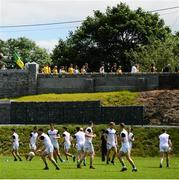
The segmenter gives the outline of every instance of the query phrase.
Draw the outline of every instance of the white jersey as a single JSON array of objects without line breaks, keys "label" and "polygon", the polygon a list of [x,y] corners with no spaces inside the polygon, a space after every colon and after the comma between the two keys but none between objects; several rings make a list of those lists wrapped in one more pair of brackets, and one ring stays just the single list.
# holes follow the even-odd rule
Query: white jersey
[{"label": "white jersey", "polygon": [[77,145],[84,145],[85,141],[85,133],[81,131],[78,131],[75,135],[77,143]]},{"label": "white jersey", "polygon": [[13,140],[13,144],[17,144],[15,145],[19,144],[19,138],[18,134],[14,132],[12,136]]},{"label": "white jersey", "polygon": [[107,144],[114,146],[116,145],[116,130],[114,129],[108,128],[107,131]]},{"label": "white jersey", "polygon": [[38,133],[36,132],[31,132],[30,135],[30,143],[31,145],[35,145],[36,144],[37,136],[38,138]]},{"label": "white jersey", "polygon": [[129,144],[130,148],[132,148],[132,144],[134,140],[134,135],[131,131],[128,136]]},{"label": "white jersey", "polygon": [[64,140],[64,144],[71,144],[71,137],[69,132],[65,131],[63,132]]},{"label": "white jersey", "polygon": [[[85,131],[85,134],[89,135],[87,134],[92,135],[93,133],[93,131],[91,127],[87,127]],[[85,143],[92,143],[92,139],[94,138],[85,136]],[[90,131],[90,132],[89,133],[89,131]]]},{"label": "white jersey", "polygon": [[165,133],[161,134],[159,137],[160,143],[160,147],[165,146],[169,146],[169,134]]},{"label": "white jersey", "polygon": [[58,137],[59,133],[57,129],[53,129],[55,130],[48,130],[48,134],[52,143],[53,144],[57,144],[58,142],[58,140],[56,138]]},{"label": "white jersey", "polygon": [[120,136],[122,140],[122,146],[129,147],[129,145],[128,132],[124,129],[123,129],[120,134]]},{"label": "white jersey", "polygon": [[[48,135],[44,133],[42,133],[41,137],[40,135],[40,139],[41,139],[45,147],[46,148],[52,146],[53,147],[52,143]],[[41,138],[42,136],[43,138],[42,140]]]}]

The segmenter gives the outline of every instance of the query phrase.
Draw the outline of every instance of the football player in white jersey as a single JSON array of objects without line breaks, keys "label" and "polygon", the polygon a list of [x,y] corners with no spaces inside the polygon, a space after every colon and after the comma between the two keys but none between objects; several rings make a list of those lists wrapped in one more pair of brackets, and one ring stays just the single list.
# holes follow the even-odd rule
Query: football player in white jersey
[{"label": "football player in white jersey", "polygon": [[30,133],[29,141],[30,141],[29,145],[30,151],[27,155],[26,158],[27,160],[31,161],[35,155],[36,150],[37,148],[36,143],[38,135],[37,131],[37,127],[36,126],[32,129],[34,130]]},{"label": "football player in white jersey", "polygon": [[131,156],[132,145],[135,139],[134,140],[133,128],[129,127],[128,130],[129,146],[130,150],[130,154]]},{"label": "football player in white jersey", "polygon": [[[38,136],[41,141],[42,141],[45,148],[46,149],[42,152],[41,157],[45,165],[45,166],[44,170],[48,170],[49,168],[46,160],[46,156],[48,156],[49,159],[53,164],[56,168],[56,170],[60,170],[60,169],[57,164],[53,156],[54,148],[48,135],[43,132],[43,129],[39,128],[41,129],[38,129]],[[38,151],[40,151],[39,149]]]},{"label": "football player in white jersey", "polygon": [[63,141],[64,146],[64,150],[67,162],[68,160],[68,156],[73,158],[73,162],[75,162],[75,158],[77,158],[75,156],[69,153],[70,147],[71,149],[71,144],[72,138],[69,132],[67,132],[67,128],[65,127],[63,127],[63,132],[64,130],[63,134],[64,142]]},{"label": "football player in white jersey", "polygon": [[117,155],[117,141],[116,130],[114,129],[115,125],[115,123],[114,122],[110,122],[109,124],[109,128],[106,130],[107,138],[106,136],[107,146],[107,162],[105,163],[109,164],[109,156],[111,152],[112,150],[113,152],[113,156],[111,162],[113,164],[114,164],[114,160],[116,155]]},{"label": "football player in white jersey", "polygon": [[85,134],[83,130],[83,128],[77,127],[76,128],[77,133],[74,135],[74,137],[76,140],[77,155],[77,165],[80,161],[80,160],[84,154],[84,148],[85,138]]},{"label": "football player in white jersey", "polygon": [[171,139],[169,133],[168,135],[165,129],[162,129],[162,133],[159,137],[160,145],[159,143],[160,153],[160,168],[162,168],[162,165],[165,154],[166,154],[166,166],[169,167],[169,153],[172,147],[172,144]]},{"label": "football player in white jersey", "polygon": [[62,163],[63,161],[61,157],[60,151],[59,150],[59,146],[58,139],[60,139],[59,131],[56,129],[55,130],[54,124],[51,123],[50,126],[50,128],[47,133],[48,135],[49,136],[54,148],[54,157],[57,163],[57,156]]},{"label": "football player in white jersey", "polygon": [[22,161],[22,157],[21,159],[20,155],[18,151],[19,147],[19,138],[18,134],[17,134],[15,129],[11,129],[12,133],[12,154],[14,158],[14,162],[15,160],[16,162],[18,157],[19,161]]},{"label": "football player in white jersey", "polygon": [[122,156],[126,156],[127,159],[132,166],[132,172],[136,172],[137,170],[137,169],[130,155],[130,148],[128,136],[128,132],[125,129],[125,124],[123,123],[120,124],[121,131],[120,135],[121,145],[122,145],[120,150],[119,153],[119,160],[122,166],[121,172],[122,171],[126,171],[127,169],[127,168],[124,163]]},{"label": "football player in white jersey", "polygon": [[84,154],[80,161],[77,165],[77,168],[81,168],[81,164],[85,159],[88,153],[90,154],[90,169],[95,169],[93,165],[93,161],[94,157],[95,154],[94,149],[92,142],[92,139],[97,136],[94,134],[93,133],[92,126],[93,128],[93,123],[91,120],[89,123],[89,127],[86,128],[85,133],[85,139],[84,150]]}]

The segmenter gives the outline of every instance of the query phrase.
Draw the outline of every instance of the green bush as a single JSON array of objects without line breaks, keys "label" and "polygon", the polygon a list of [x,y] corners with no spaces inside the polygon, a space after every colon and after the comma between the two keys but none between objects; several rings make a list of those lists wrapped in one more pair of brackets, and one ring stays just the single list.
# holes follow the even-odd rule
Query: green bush
[{"label": "green bush", "polygon": [[[132,154],[136,156],[157,156],[159,153],[159,144],[158,137],[160,133],[161,128],[145,127],[134,127],[135,141],[133,145]],[[28,147],[29,139],[29,134],[30,132],[33,128],[33,126],[26,125],[22,126],[4,126],[0,127],[0,154],[10,154],[11,150],[11,145],[12,141],[11,136],[11,128],[15,128],[18,134],[19,134],[20,142],[20,151],[23,155],[24,154],[29,151],[29,145]],[[171,136],[174,148],[173,149],[173,154],[178,155],[179,155],[179,129],[177,128],[168,128],[168,132]],[[106,129],[108,125],[101,124],[103,125],[95,125],[94,128],[94,133],[98,136],[93,140],[96,153],[98,156],[100,153],[100,134],[102,129]],[[75,134],[75,127],[79,125],[57,125],[56,128],[60,131],[58,132],[62,133],[62,126],[66,126],[71,134],[71,135]],[[45,126],[37,126],[43,128],[45,132],[47,131],[49,126],[47,125]],[[119,134],[119,126],[116,126],[116,129]],[[73,152],[76,149],[72,149]],[[59,141],[62,142],[62,140]]]}]

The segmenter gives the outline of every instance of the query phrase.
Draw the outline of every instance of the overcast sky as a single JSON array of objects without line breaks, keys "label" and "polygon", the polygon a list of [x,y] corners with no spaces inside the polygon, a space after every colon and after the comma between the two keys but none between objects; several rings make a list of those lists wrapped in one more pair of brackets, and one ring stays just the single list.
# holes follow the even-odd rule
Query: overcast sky
[{"label": "overcast sky", "polygon": [[[100,10],[104,12],[107,6],[114,6],[121,2],[126,2],[132,9],[136,9],[141,6],[145,10],[153,10],[170,7],[179,6],[179,0],[0,0],[0,26],[11,25],[31,24],[40,23],[59,22],[80,20],[84,20],[88,16],[93,16],[93,10]],[[55,44],[57,44],[59,38],[65,39],[67,37],[70,30],[74,31],[77,26],[80,26],[80,23],[73,23],[75,24],[56,25],[52,26],[34,27],[12,28],[0,28],[0,39],[5,40],[9,38],[15,38],[24,36],[33,40],[37,42],[38,45],[45,48],[50,51],[53,49]],[[170,26],[173,32],[179,31],[179,9],[169,10],[160,12],[161,16],[165,21],[166,25]]]}]

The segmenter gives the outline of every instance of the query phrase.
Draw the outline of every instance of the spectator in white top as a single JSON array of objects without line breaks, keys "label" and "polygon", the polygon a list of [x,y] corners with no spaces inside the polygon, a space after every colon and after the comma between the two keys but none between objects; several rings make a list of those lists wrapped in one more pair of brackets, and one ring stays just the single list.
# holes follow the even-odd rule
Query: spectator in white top
[{"label": "spectator in white top", "polygon": [[138,73],[139,71],[139,66],[140,65],[136,64],[132,66],[131,73]]},{"label": "spectator in white top", "polygon": [[104,64],[102,64],[99,70],[100,74],[104,74],[105,73],[105,69]]},{"label": "spectator in white top", "polygon": [[77,65],[75,65],[74,71],[74,75],[80,74],[79,70]]},{"label": "spectator in white top", "polygon": [[172,147],[172,144],[171,139],[169,133],[168,135],[165,129],[162,129],[162,133],[159,137],[160,145],[159,143],[160,153],[160,168],[162,168],[163,158],[164,160],[164,156],[166,153],[166,166],[169,167],[169,153]]}]

